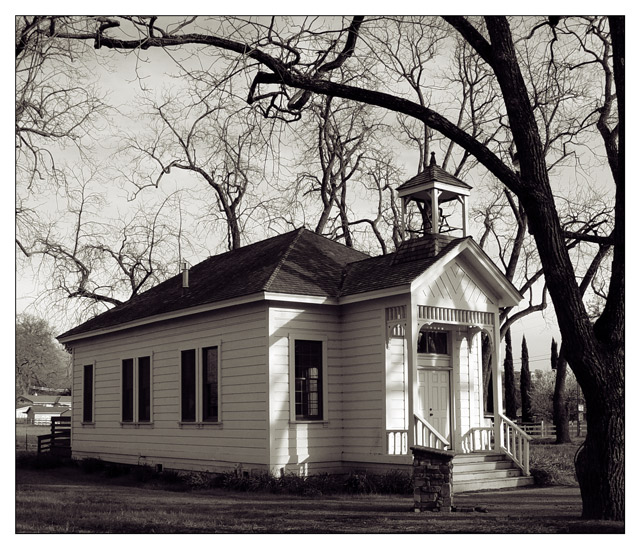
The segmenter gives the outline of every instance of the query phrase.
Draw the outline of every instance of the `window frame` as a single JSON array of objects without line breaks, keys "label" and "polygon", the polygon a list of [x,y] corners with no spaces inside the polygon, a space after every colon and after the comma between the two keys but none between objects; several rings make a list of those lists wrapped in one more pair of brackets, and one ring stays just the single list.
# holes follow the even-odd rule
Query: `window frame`
[{"label": "window frame", "polygon": [[[178,348],[179,403],[178,412],[179,416],[178,421],[179,425],[183,426],[196,425],[220,425],[222,422],[222,418],[221,347],[221,341],[218,340],[195,346],[186,346]],[[204,391],[205,385],[203,375],[204,360],[203,355],[204,351],[213,348],[217,349],[217,363],[216,367],[217,385],[217,420],[204,420]],[[185,420],[183,417],[183,375],[182,354],[187,351],[195,351],[195,416],[194,420]]]},{"label": "window frame", "polygon": [[[95,424],[95,394],[96,360],[91,363],[89,364],[83,364],[82,371],[82,407],[81,416],[82,420],[81,423],[87,425]],[[91,368],[91,397],[90,410],[91,418],[87,419],[86,415],[88,407],[87,404],[87,383],[86,376],[87,368]]]},{"label": "window frame", "polygon": [[[329,421],[328,393],[328,339],[326,335],[320,335],[313,333],[296,332],[289,334],[289,397],[290,423],[325,423]],[[322,360],[321,373],[319,377],[321,385],[321,402],[322,410],[320,418],[298,418],[296,412],[296,376],[295,347],[296,341],[310,341],[321,342],[322,356]]]},{"label": "window frame", "polygon": [[[139,356],[121,358],[120,363],[120,422],[122,426],[129,425],[148,425],[153,423],[153,352],[146,354],[139,354]],[[149,371],[148,375],[149,393],[149,419],[141,419],[141,406],[142,404],[140,392],[141,388],[140,361],[147,358]],[[124,414],[125,383],[124,368],[125,361],[132,361],[131,407],[132,408],[131,419],[125,419]]]}]

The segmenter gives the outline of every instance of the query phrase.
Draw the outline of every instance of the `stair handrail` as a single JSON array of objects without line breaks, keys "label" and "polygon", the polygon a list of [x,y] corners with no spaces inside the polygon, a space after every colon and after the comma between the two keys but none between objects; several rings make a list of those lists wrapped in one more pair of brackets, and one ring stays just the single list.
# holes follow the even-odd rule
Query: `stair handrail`
[{"label": "stair handrail", "polygon": [[[416,421],[416,432],[417,430],[418,423],[420,423],[433,435],[440,441],[442,445],[442,449],[445,449],[450,446],[450,442],[442,435],[422,416],[419,413],[415,412],[414,417]],[[417,444],[417,435],[415,438]]]},{"label": "stair handrail", "polygon": [[[493,448],[493,426],[484,426],[480,427],[471,427],[461,438],[461,445],[464,453],[470,453],[476,451],[491,451]],[[479,443],[477,443],[476,434],[480,435]]]},{"label": "stair handrail", "polygon": [[[506,426],[512,429],[514,436],[514,445],[509,444],[509,437],[505,434],[505,440],[500,443],[504,450],[513,460],[517,464],[521,467],[525,475],[529,475],[529,444],[532,439],[524,430],[501,413],[496,414],[500,418],[501,424],[501,433],[502,431],[502,426]],[[521,449],[519,444],[515,444],[516,439],[523,444]]]}]

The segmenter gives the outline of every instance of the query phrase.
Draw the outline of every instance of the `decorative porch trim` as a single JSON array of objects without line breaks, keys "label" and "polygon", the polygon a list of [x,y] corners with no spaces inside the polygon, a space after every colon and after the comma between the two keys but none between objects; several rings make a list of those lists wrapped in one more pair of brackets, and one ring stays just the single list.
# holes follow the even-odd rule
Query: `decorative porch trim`
[{"label": "decorative porch trim", "polygon": [[393,337],[405,337],[406,317],[406,305],[390,307],[385,308],[385,337],[387,349],[389,344],[389,340]]},{"label": "decorative porch trim", "polygon": [[495,315],[491,312],[487,312],[468,310],[464,310],[430,306],[418,305],[418,320],[444,323],[472,325],[477,325],[494,326],[495,320]]}]

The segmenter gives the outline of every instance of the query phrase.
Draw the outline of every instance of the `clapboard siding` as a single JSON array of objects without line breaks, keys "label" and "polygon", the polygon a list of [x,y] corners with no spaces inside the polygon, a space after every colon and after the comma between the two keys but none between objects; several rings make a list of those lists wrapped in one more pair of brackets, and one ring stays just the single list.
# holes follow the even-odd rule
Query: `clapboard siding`
[{"label": "clapboard siding", "polygon": [[[106,460],[135,463],[144,455],[145,463],[162,463],[167,467],[184,468],[223,469],[243,464],[266,469],[268,465],[267,374],[267,308],[264,303],[191,316],[97,337],[74,343],[74,361],[73,452],[76,457],[100,457]],[[180,425],[180,349],[201,347],[220,344],[221,423],[214,425]],[[122,359],[152,355],[152,425],[120,425],[120,371]],[[82,365],[95,363],[95,425],[82,425]]]},{"label": "clapboard siding", "polygon": [[384,432],[386,420],[385,403],[385,358],[386,354],[385,339],[385,306],[389,306],[386,300],[376,300],[369,302],[352,304],[344,307],[342,318],[343,350],[343,375],[342,380],[344,419],[344,453],[362,455],[364,460],[370,454],[384,453]]},{"label": "clapboard siding", "polygon": [[[269,315],[269,355],[270,359],[269,380],[269,413],[271,429],[270,444],[271,471],[292,470],[302,464],[306,469],[317,470],[326,464],[340,462],[342,449],[342,408],[340,323],[337,308],[332,306],[293,305],[287,306],[275,305],[271,307]],[[327,346],[326,370],[326,385],[322,388],[326,393],[325,422],[292,422],[290,416],[290,359],[289,354],[290,338],[326,339]]]},{"label": "clapboard siding", "polygon": [[470,350],[469,351],[470,377],[470,382],[473,392],[470,402],[470,426],[484,426],[484,413],[482,383],[482,362],[481,339],[481,335],[477,332],[469,341]]},{"label": "clapboard siding", "polygon": [[386,357],[386,429],[394,430],[407,429],[407,423],[406,410],[407,404],[407,394],[408,388],[406,366],[407,368],[404,338],[396,337],[392,337],[389,341]]}]

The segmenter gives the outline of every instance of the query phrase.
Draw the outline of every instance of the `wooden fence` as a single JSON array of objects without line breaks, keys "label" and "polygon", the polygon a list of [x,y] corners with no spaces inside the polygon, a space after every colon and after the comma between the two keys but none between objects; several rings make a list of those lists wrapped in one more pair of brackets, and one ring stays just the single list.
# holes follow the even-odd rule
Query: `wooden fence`
[{"label": "wooden fence", "polygon": [[38,454],[47,453],[64,456],[71,456],[71,417],[60,416],[51,418],[51,433],[38,436],[38,445],[37,450]]},{"label": "wooden fence", "polygon": [[[517,425],[529,435],[535,438],[548,438],[556,436],[556,428],[554,424],[550,422],[540,421],[541,422],[527,423],[517,422]],[[585,436],[587,428],[586,422],[581,421],[579,423],[572,421],[569,424],[569,433],[571,437],[576,437]]]}]

